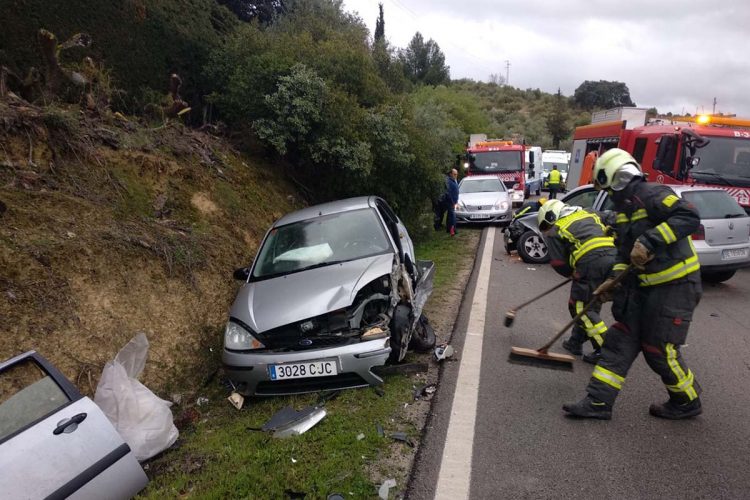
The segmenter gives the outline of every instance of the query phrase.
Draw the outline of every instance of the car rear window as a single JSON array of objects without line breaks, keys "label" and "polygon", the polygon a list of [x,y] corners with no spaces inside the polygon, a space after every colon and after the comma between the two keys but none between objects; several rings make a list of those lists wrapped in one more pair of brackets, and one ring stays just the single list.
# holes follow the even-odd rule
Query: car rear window
[{"label": "car rear window", "polygon": [[717,219],[746,216],[745,212],[737,202],[737,201],[724,191],[716,190],[707,190],[705,191],[690,191],[682,193],[682,198],[696,206],[702,219]]}]

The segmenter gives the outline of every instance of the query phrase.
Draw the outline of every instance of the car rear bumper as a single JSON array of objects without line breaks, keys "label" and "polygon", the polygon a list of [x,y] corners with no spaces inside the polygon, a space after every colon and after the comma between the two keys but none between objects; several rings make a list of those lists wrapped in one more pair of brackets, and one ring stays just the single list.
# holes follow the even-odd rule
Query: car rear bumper
[{"label": "car rear bumper", "polygon": [[[228,351],[224,349],[222,357],[225,372],[240,393],[247,395],[269,396],[306,393],[327,389],[341,389],[383,384],[383,380],[372,372],[372,368],[384,365],[391,351],[388,337],[334,348],[298,351],[294,352],[268,352],[256,353]],[[314,377],[280,380],[271,380],[268,365],[312,361],[316,360],[335,360],[338,374],[334,376]]]},{"label": "car rear bumper", "polygon": [[[727,271],[746,267],[750,267],[750,242],[731,245],[710,246],[703,241],[694,241],[702,271]],[[729,251],[742,251],[743,249],[746,253],[746,257],[735,258],[731,258],[727,255]]]}]

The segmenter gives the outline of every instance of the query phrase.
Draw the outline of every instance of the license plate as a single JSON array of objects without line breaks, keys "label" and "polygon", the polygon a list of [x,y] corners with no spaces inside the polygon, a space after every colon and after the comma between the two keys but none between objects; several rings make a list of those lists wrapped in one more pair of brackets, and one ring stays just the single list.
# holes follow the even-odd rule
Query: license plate
[{"label": "license plate", "polygon": [[722,251],[722,260],[728,260],[748,257],[750,253],[750,248],[741,248],[739,249],[726,249]]},{"label": "license plate", "polygon": [[268,366],[269,374],[271,380],[280,380],[327,376],[337,375],[337,368],[335,360],[320,360],[307,362],[278,364]]},{"label": "license plate", "polygon": [[489,218],[489,215],[479,214],[470,214],[470,219],[484,219]]}]

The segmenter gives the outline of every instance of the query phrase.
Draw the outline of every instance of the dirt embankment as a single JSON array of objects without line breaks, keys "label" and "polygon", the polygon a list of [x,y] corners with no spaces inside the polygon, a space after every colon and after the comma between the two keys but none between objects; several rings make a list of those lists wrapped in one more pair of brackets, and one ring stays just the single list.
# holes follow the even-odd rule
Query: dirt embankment
[{"label": "dirt embankment", "polygon": [[0,360],[34,348],[52,361],[84,391],[93,394],[102,367],[139,330],[147,334],[151,347],[143,382],[158,391],[183,390],[178,384],[198,383],[215,369],[226,313],[237,287],[231,271],[250,260],[270,223],[284,213],[302,206],[292,186],[271,173],[273,166],[249,161],[220,139],[173,123],[149,126],[115,115],[93,118],[74,108],[40,107],[0,100],[0,355]]}]

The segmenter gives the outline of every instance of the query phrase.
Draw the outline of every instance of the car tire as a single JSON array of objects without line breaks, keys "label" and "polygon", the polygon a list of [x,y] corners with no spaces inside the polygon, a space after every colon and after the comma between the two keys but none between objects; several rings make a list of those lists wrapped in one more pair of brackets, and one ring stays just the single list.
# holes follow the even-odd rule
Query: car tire
[{"label": "car tire", "polygon": [[702,278],[705,282],[716,284],[724,282],[732,278],[735,274],[737,270],[729,270],[727,271],[701,271]]},{"label": "car tire", "polygon": [[536,190],[536,196],[540,196],[541,194],[541,188],[538,184],[538,186]]},{"label": "car tire", "polygon": [[527,186],[524,190],[524,198],[527,199],[530,197],[530,191],[528,187]]},{"label": "car tire", "polygon": [[516,246],[518,253],[522,260],[527,263],[538,264],[549,262],[549,253],[542,236],[533,231],[527,231],[522,234],[517,243]]},{"label": "car tire", "polygon": [[390,325],[390,342],[391,352],[388,359],[389,363],[397,363],[403,360],[410,343],[411,331],[410,333],[411,320],[411,307],[405,304],[398,304],[394,311],[393,318]]},{"label": "car tire", "polygon": [[429,352],[436,346],[436,337],[434,329],[430,324],[426,316],[422,314],[419,319],[414,331],[409,345],[410,349],[420,353]]}]

